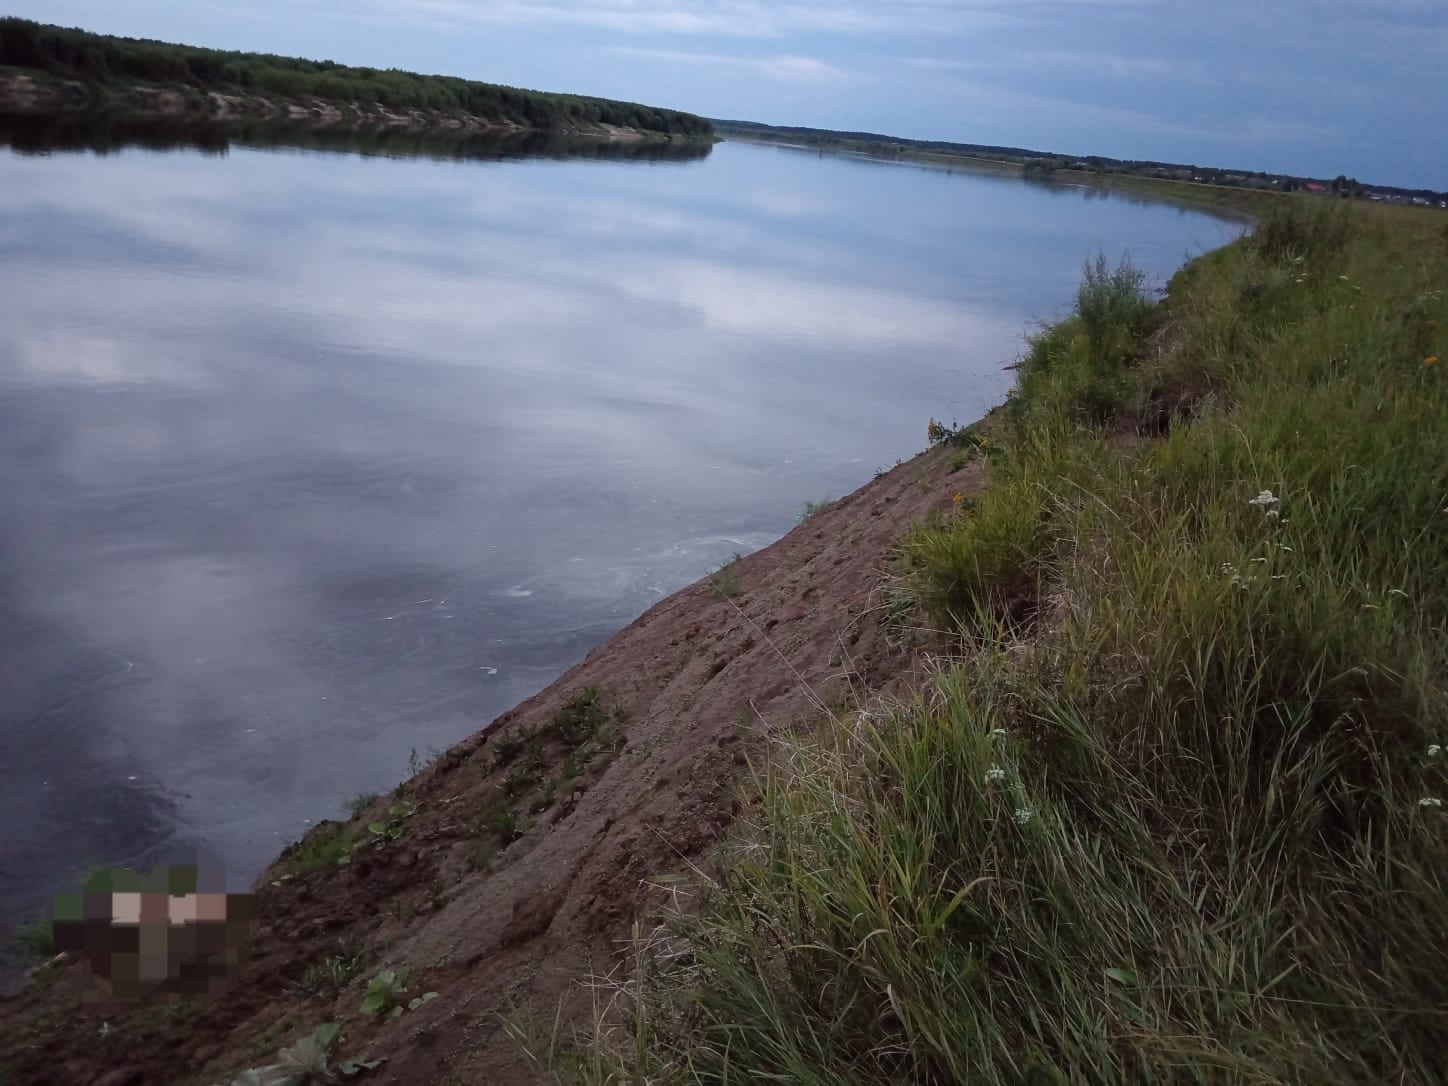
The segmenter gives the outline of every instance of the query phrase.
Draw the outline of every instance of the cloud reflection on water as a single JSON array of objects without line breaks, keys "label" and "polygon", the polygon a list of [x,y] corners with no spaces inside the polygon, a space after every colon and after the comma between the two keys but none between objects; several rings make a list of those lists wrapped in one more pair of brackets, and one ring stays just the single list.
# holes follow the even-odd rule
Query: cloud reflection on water
[{"label": "cloud reflection on water", "polygon": [[0,854],[0,918],[37,902],[37,887],[82,863],[197,835],[246,874],[349,794],[395,783],[413,750],[446,745],[528,694],[655,599],[792,525],[804,501],[840,495],[921,445],[928,415],[971,419],[1000,397],[1026,325],[1064,307],[1083,257],[1125,241],[1148,270],[1163,275],[1193,248],[1225,240],[1231,228],[1176,211],[1052,197],[1024,186],[726,145],[702,164],[665,168],[592,162],[482,165],[258,153],[0,159],[0,550],[6,559],[0,630],[8,652],[0,727],[6,820],[23,844]]}]

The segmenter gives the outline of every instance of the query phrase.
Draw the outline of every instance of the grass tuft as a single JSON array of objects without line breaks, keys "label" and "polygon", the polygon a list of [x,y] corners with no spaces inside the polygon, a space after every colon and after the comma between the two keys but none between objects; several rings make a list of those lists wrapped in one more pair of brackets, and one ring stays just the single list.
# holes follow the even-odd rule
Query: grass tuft
[{"label": "grass tuft", "polygon": [[14,928],[10,940],[12,948],[21,960],[28,963],[36,963],[53,957],[56,953],[52,923],[47,919],[39,919],[18,924]]},{"label": "grass tuft", "polygon": [[723,598],[732,598],[741,594],[744,590],[738,567],[742,556],[736,553],[731,560],[712,573],[709,578],[710,589],[714,595]]},{"label": "grass tuft", "polygon": [[281,856],[282,866],[290,875],[300,875],[345,862],[360,840],[359,833],[346,823],[323,822],[311,830],[302,838],[285,849]]},{"label": "grass tuft", "polygon": [[355,817],[368,808],[381,798],[379,793],[373,792],[360,792],[347,800],[344,805],[344,809],[350,817]]}]

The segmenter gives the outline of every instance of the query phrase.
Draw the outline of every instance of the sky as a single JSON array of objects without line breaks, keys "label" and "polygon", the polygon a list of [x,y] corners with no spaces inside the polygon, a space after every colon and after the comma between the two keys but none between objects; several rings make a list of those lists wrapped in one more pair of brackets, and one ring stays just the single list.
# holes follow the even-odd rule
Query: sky
[{"label": "sky", "polygon": [[520,86],[642,101],[714,117],[888,133],[893,135],[1328,176],[1342,173],[1373,183],[1448,189],[1448,2],[1437,0],[734,0],[241,0],[7,0],[5,13],[119,34],[455,75]]}]

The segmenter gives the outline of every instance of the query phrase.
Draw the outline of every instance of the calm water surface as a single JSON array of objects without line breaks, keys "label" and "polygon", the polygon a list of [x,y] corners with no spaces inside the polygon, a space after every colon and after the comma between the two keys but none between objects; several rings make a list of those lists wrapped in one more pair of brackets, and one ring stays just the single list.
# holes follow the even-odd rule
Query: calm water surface
[{"label": "calm water surface", "polygon": [[457,740],[540,687],[657,599],[788,530],[807,501],[842,495],[923,446],[929,416],[971,421],[1003,397],[1025,331],[1067,308],[1084,258],[1128,252],[1159,283],[1186,257],[1229,240],[1238,228],[1199,214],[993,178],[725,143],[699,163],[444,162],[265,151],[30,157],[0,151],[0,922],[15,920],[94,863],[152,864],[198,844],[215,852],[242,886],[278,849],[359,791],[388,789],[418,756]]}]

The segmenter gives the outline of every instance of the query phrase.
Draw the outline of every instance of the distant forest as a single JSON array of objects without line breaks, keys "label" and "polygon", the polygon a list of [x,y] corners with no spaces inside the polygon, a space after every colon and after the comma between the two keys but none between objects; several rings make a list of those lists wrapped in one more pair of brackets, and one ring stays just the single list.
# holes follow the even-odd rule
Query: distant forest
[{"label": "distant forest", "polygon": [[131,82],[190,86],[199,90],[250,95],[272,95],[291,100],[318,98],[334,102],[378,103],[390,109],[422,109],[470,114],[491,123],[516,125],[543,131],[572,129],[604,124],[701,139],[713,135],[710,121],[687,113],[612,100],[525,90],[445,76],[428,76],[392,69],[383,70],[262,54],[227,51],[100,35],[12,18],[0,18],[0,64],[94,85]]},{"label": "distant forest", "polygon": [[772,141],[883,158],[906,158],[942,162],[973,159],[1018,165],[1027,179],[1050,180],[1057,172],[1125,176],[1164,181],[1283,192],[1304,191],[1325,195],[1448,208],[1448,192],[1367,184],[1342,175],[1332,179],[1316,179],[1258,171],[1139,160],[1124,160],[1095,155],[1075,156],[1016,147],[911,139],[864,132],[849,132],[718,119],[713,122],[718,133],[727,137]]}]

